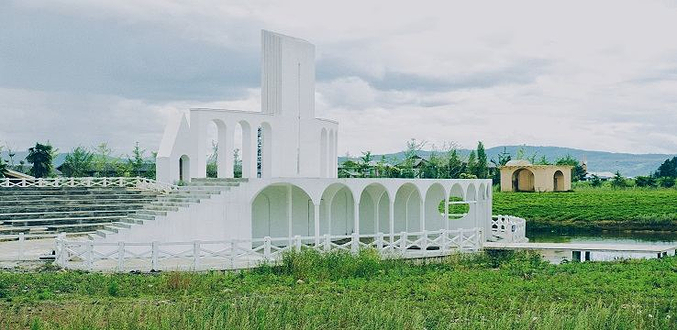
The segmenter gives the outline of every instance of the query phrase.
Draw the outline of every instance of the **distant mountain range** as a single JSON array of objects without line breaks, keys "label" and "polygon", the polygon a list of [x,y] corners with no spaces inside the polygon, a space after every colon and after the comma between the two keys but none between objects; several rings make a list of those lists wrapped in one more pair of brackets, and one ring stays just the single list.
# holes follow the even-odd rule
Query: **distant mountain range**
[{"label": "distant mountain range", "polygon": [[[587,161],[589,172],[614,172],[619,171],[625,176],[634,177],[640,175],[647,175],[654,172],[666,159],[676,156],[675,154],[642,154],[616,153],[600,151],[593,151],[570,148],[545,146],[516,146],[499,146],[486,149],[488,160],[497,159],[497,155],[505,150],[506,152],[511,154],[514,160],[519,149],[523,148],[526,156],[530,157],[535,154],[537,160],[544,156],[552,162],[561,157],[569,155],[578,159]],[[394,159],[398,161],[404,159],[404,152],[381,155],[374,155],[373,159],[378,160],[383,156],[390,160]],[[463,157],[467,157],[471,150],[459,149],[458,152]],[[420,151],[419,156],[427,159],[430,155],[431,151]],[[339,162],[345,161],[348,157],[339,157]]]},{"label": "distant mountain range", "polygon": [[[593,151],[569,148],[544,146],[498,146],[486,150],[489,159],[497,159],[497,155],[504,150],[512,155],[514,158],[520,148],[524,148],[526,157],[530,157],[535,154],[537,160],[544,156],[550,161],[553,161],[560,157],[570,155],[580,160],[586,159],[588,165],[588,171],[593,172],[614,172],[619,171],[625,176],[634,177],[640,175],[646,175],[654,172],[662,162],[677,155],[673,154],[641,154],[617,153],[598,151]],[[382,155],[391,160],[401,160],[405,157],[403,152]],[[27,156],[27,151],[16,152],[13,163],[17,164]],[[59,153],[54,161],[55,168],[63,163],[66,153]],[[467,157],[470,151],[466,149],[459,149],[459,154],[463,157]],[[426,158],[430,156],[431,151],[420,151],[419,156]],[[0,155],[4,160],[9,160],[6,149]],[[373,159],[378,160],[383,156],[380,154],[373,156]],[[347,157],[339,157],[339,162],[345,161]]]}]

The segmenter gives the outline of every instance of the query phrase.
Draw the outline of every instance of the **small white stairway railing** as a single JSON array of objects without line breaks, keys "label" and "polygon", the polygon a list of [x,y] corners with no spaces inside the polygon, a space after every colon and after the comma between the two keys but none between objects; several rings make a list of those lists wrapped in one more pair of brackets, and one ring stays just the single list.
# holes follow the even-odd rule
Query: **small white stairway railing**
[{"label": "small white stairway railing", "polygon": [[326,252],[340,250],[355,253],[361,249],[372,248],[387,258],[419,258],[438,257],[460,252],[478,251],[482,246],[480,229],[466,229],[431,231],[412,233],[356,235],[305,237],[299,236],[280,238],[265,237],[260,239],[243,240],[131,243],[121,242],[115,243],[69,240],[62,236],[56,238],[56,263],[65,268],[89,270],[116,271],[143,270],[201,270],[218,269],[222,270],[250,268],[266,263],[273,263],[281,260],[283,254],[289,251],[299,251],[305,248]]},{"label": "small white stairway railing", "polygon": [[492,235],[491,240],[504,242],[521,243],[528,242],[528,238],[526,236],[526,220],[518,217],[501,215],[492,216],[491,223]]},{"label": "small white stairway railing", "polygon": [[54,178],[40,178],[28,179],[0,178],[0,188],[45,187],[67,187],[71,188],[80,187],[115,187],[136,188],[142,190],[169,192],[178,189],[178,186],[172,184],[160,182],[155,180],[141,177],[56,177]]}]

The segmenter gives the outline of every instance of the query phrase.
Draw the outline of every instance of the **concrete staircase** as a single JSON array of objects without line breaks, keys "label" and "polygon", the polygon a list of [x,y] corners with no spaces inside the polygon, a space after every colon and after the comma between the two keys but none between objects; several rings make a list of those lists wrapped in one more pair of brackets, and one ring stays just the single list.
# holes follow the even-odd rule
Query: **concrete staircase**
[{"label": "concrete staircase", "polygon": [[138,226],[152,221],[156,221],[172,212],[176,212],[183,208],[198,207],[201,202],[215,195],[223,194],[238,187],[243,183],[247,182],[249,179],[227,178],[208,178],[204,179],[193,179],[187,185],[179,187],[179,189],[168,194],[160,195],[134,212],[123,217],[114,222],[108,223],[94,233],[89,235],[90,239],[101,239],[121,232],[125,230],[131,230],[134,226]]},{"label": "concrete staircase", "polygon": [[110,224],[118,222],[141,209],[146,205],[158,199],[161,194],[157,192],[118,187],[18,187],[16,188],[0,188],[0,235],[13,235],[21,233],[27,234],[92,233]]}]

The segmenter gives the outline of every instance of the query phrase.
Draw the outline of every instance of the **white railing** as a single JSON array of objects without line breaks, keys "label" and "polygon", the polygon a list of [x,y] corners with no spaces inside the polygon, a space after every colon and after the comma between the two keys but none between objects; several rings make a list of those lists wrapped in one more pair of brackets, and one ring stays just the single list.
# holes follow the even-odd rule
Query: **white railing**
[{"label": "white railing", "polygon": [[357,235],[306,237],[299,236],[280,238],[265,237],[260,239],[244,240],[173,242],[128,243],[124,242],[112,243],[68,240],[61,236],[56,238],[56,263],[63,268],[90,270],[117,271],[182,270],[239,269],[255,267],[265,263],[274,263],[280,261],[283,254],[289,251],[300,251],[303,247],[324,252],[340,250],[356,253],[361,249],[372,248],[387,258],[415,258],[438,257],[457,252],[478,251],[482,246],[480,230],[468,229],[429,231],[412,233]]},{"label": "white railing", "polygon": [[496,215],[492,217],[491,223],[492,235],[494,240],[505,242],[512,242],[517,243],[528,242],[528,238],[526,236],[526,220],[522,218],[512,216]]},{"label": "white railing", "polygon": [[161,182],[151,179],[139,177],[79,177],[75,178],[57,177],[53,178],[17,179],[11,178],[4,178],[0,179],[0,188],[27,187],[120,187],[135,188],[145,190],[168,192],[179,188],[175,185]]},{"label": "white railing", "polygon": [[44,241],[44,239],[55,238],[56,234],[30,234],[18,233],[20,234],[8,235],[0,235],[0,242],[2,245],[0,252],[0,261],[33,261],[37,260],[42,256],[49,254],[53,249],[53,244],[42,244],[38,246],[34,243],[26,242],[29,240],[39,240]]}]

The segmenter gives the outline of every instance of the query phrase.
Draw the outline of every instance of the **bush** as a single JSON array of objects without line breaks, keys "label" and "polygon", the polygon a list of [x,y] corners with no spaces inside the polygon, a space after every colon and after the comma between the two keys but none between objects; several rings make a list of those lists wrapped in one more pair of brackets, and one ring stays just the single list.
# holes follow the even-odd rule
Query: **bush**
[{"label": "bush", "polygon": [[190,285],[191,280],[188,274],[180,272],[173,272],[169,274],[166,280],[166,286],[168,290],[173,291],[184,291],[188,289]]},{"label": "bush", "polygon": [[117,282],[113,281],[109,283],[107,290],[109,295],[113,297],[117,297],[119,293],[119,288]]},{"label": "bush", "polygon": [[637,176],[635,179],[635,185],[638,187],[656,187],[657,183],[655,178],[651,176]]},{"label": "bush", "polygon": [[667,177],[662,177],[658,179],[658,183],[661,187],[666,188],[670,188],[674,187],[676,183],[676,179],[675,178]]},{"label": "bush", "polygon": [[316,279],[334,279],[350,277],[358,277],[367,278],[378,273],[383,261],[377,251],[370,249],[366,249],[360,250],[358,254],[354,255],[347,251],[334,251],[327,253],[323,253],[313,249],[305,249],[299,252],[295,251],[285,253],[278,269],[280,274],[291,275],[297,279],[305,280]]}]

